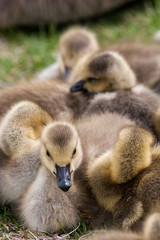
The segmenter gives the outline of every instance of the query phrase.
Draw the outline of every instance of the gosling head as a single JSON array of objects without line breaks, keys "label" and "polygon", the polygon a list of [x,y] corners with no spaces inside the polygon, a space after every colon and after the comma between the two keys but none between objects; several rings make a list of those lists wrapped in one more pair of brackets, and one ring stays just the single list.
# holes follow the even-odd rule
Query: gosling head
[{"label": "gosling head", "polygon": [[72,92],[82,91],[87,90],[90,92],[98,92],[115,91],[119,89],[129,89],[133,87],[136,83],[136,78],[134,73],[129,66],[123,57],[118,54],[118,53],[110,51],[103,51],[105,52],[100,52],[94,53],[89,57],[88,58],[85,63],[83,69],[81,69],[81,80],[80,80],[73,85],[70,90]]},{"label": "gosling head", "polygon": [[60,54],[59,57],[59,61],[61,68],[62,73],[64,74],[64,78],[68,77],[70,72],[74,67],[79,59],[84,55],[93,51],[95,51],[99,48],[97,40],[94,34],[88,30],[84,28],[72,28],[65,32],[61,37],[59,43],[59,50]]},{"label": "gosling head", "polygon": [[68,191],[71,186],[72,182],[72,178],[71,176],[76,169],[77,169],[81,162],[82,158],[82,152],[80,140],[78,136],[78,134],[76,130],[71,124],[60,122],[56,122],[50,124],[46,126],[42,133],[41,142],[41,161],[44,166],[53,174],[54,174],[57,180],[58,187],[62,189],[64,191]]}]

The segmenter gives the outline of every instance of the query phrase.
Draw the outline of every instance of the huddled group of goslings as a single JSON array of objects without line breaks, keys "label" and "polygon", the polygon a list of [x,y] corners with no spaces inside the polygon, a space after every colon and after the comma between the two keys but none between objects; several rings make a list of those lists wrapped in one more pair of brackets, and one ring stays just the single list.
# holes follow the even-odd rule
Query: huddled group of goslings
[{"label": "huddled group of goslings", "polygon": [[68,229],[76,225],[80,220],[79,216],[84,215],[92,229],[107,227],[111,230],[94,235],[90,238],[105,240],[123,239],[130,240],[134,239],[155,240],[160,239],[160,114],[160,50],[158,46],[131,43],[125,44],[118,44],[101,48],[94,34],[87,29],[81,28],[68,29],[60,38],[58,49],[58,57],[56,62],[36,75],[34,81],[24,83],[1,90],[0,97],[0,200],[1,206],[8,205],[12,207],[14,212],[23,220],[25,226],[33,230],[56,232],[63,228]]}]

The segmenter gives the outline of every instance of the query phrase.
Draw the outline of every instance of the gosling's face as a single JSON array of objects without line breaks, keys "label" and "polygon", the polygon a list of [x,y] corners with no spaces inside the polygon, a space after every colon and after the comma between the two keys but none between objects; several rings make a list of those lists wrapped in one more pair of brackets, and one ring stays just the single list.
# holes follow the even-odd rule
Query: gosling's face
[{"label": "gosling's face", "polygon": [[92,51],[94,51],[98,49],[98,43],[95,36],[92,33],[85,29],[81,28],[74,28],[76,29],[71,29],[64,33],[61,38],[59,44],[59,48],[60,56],[59,60],[62,72],[64,73],[65,77],[68,77],[70,72],[74,67],[78,61],[83,55],[88,53]]},{"label": "gosling's face", "polygon": [[135,81],[135,76],[133,72],[130,68],[129,66],[122,56],[115,52],[107,51],[105,52],[101,52],[92,54],[87,60],[81,73],[81,77],[82,79],[76,83],[70,88],[71,92],[75,92],[80,91],[87,90],[90,92],[97,92],[114,91],[120,89],[128,89],[134,86],[136,79]]},{"label": "gosling's face", "polygon": [[103,53],[99,54],[93,54],[88,60],[85,65],[81,75],[82,79],[76,83],[76,84],[71,87],[71,92],[79,91],[83,91],[83,89],[86,89],[91,92],[97,92],[112,91],[114,83],[112,76],[111,77],[112,73],[111,71],[113,67],[113,64],[116,64],[115,60],[111,54],[106,53]]},{"label": "gosling's face", "polygon": [[77,133],[74,127],[73,127],[69,124],[58,122],[56,123],[52,123],[47,126],[44,130],[42,134],[41,158],[42,164],[46,167],[56,176],[58,185],[63,191],[67,191],[71,186],[72,179],[71,176],[75,170],[79,165],[82,159],[82,153],[80,141]]}]

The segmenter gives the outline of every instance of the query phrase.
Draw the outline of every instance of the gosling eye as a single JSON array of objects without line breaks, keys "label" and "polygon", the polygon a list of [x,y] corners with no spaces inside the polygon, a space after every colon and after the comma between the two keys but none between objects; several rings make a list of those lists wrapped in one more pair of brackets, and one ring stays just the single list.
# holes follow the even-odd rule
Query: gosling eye
[{"label": "gosling eye", "polygon": [[73,158],[76,154],[76,148],[75,148],[72,154],[72,156]]},{"label": "gosling eye", "polygon": [[108,86],[109,84],[109,87],[113,87],[113,83],[109,82]]},{"label": "gosling eye", "polygon": [[92,77],[90,77],[86,80],[88,80],[88,82],[92,83],[96,83],[97,79]]},{"label": "gosling eye", "polygon": [[46,155],[51,158],[51,156],[48,150],[46,150]]}]

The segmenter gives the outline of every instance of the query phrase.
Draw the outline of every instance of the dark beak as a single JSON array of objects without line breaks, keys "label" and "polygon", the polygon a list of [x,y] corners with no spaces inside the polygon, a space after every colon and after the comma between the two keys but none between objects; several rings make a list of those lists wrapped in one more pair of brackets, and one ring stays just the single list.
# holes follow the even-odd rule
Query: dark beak
[{"label": "dark beak", "polygon": [[70,164],[68,164],[64,167],[61,167],[57,165],[56,164],[57,175],[56,173],[58,187],[62,189],[64,191],[68,191],[71,186],[71,177],[70,168]]},{"label": "dark beak", "polygon": [[64,71],[63,81],[67,81],[66,80],[68,77],[71,71],[71,68],[67,66],[65,66],[65,73]]},{"label": "dark beak", "polygon": [[84,87],[84,80],[80,80],[74,84],[70,89],[70,91],[71,93],[80,91],[84,91],[85,90]]}]

